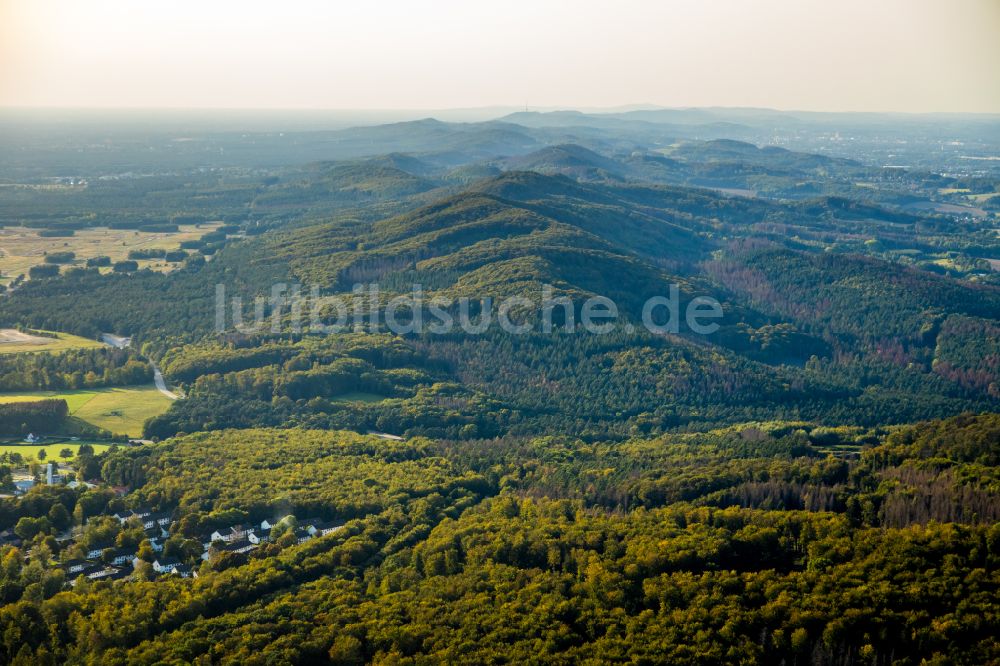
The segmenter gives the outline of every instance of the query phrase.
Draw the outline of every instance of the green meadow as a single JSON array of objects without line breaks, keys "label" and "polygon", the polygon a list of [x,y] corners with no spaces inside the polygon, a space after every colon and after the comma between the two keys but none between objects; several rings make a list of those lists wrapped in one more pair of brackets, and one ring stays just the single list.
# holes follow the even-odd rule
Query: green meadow
[{"label": "green meadow", "polygon": [[153,385],[131,387],[113,387],[98,389],[85,389],[69,391],[36,391],[11,394],[0,394],[0,403],[19,402],[51,398],[66,400],[70,414],[75,419],[108,431],[133,437],[142,436],[143,422],[166,411],[172,401],[159,392]]},{"label": "green meadow", "polygon": [[67,441],[58,443],[41,445],[17,444],[0,444],[0,454],[11,453],[19,453],[27,459],[36,458],[39,451],[44,449],[46,453],[46,460],[66,460],[60,457],[60,452],[65,449],[70,449],[75,457],[80,446],[85,443],[93,447],[94,450],[97,454],[105,451],[111,446],[105,443],[83,442],[84,441],[72,442]]}]

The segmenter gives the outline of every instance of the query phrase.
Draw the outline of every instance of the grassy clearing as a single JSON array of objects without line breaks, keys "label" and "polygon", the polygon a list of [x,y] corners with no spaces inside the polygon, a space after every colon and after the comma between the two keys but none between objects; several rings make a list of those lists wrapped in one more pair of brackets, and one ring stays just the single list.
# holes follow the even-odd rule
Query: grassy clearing
[{"label": "grassy clearing", "polygon": [[[18,275],[26,275],[31,267],[44,263],[44,253],[61,252],[75,252],[76,258],[69,266],[83,266],[88,258],[107,255],[113,262],[127,259],[129,251],[155,249],[172,250],[177,249],[182,241],[198,239],[221,226],[221,222],[196,225],[181,225],[177,232],[156,232],[98,227],[77,230],[73,237],[40,237],[37,229],[21,227],[0,227],[0,282],[6,282]],[[171,270],[177,265],[159,260],[139,260],[139,267],[165,271]]]},{"label": "grassy clearing", "polygon": [[143,424],[148,419],[163,413],[168,409],[172,401],[159,392],[153,385],[148,387],[110,388],[98,393],[72,414],[85,422],[115,433],[120,433],[135,437],[141,436]]},{"label": "grassy clearing", "polygon": [[64,449],[70,449],[75,457],[80,446],[84,443],[90,444],[96,453],[100,453],[110,448],[110,445],[105,443],[82,442],[65,442],[53,444],[41,445],[0,444],[0,455],[7,453],[20,453],[25,459],[37,458],[39,451],[43,449],[46,451],[46,461],[52,460],[55,461],[66,460],[58,455]]},{"label": "grassy clearing", "polygon": [[45,398],[66,399],[71,416],[86,423],[116,434],[122,434],[133,437],[141,437],[144,421],[165,412],[172,402],[158,391],[153,385],[136,387],[118,387],[98,389],[86,389],[74,391],[39,391],[10,394],[0,394],[0,403],[37,400]]},{"label": "grassy clearing", "polygon": [[949,257],[941,258],[936,259],[931,263],[944,267],[944,268],[958,270],[959,266],[955,263],[954,259]]},{"label": "grassy clearing", "polygon": [[106,345],[98,341],[64,333],[55,333],[55,338],[26,334],[14,329],[0,329],[0,354],[43,351],[56,352],[67,349],[101,347]]}]

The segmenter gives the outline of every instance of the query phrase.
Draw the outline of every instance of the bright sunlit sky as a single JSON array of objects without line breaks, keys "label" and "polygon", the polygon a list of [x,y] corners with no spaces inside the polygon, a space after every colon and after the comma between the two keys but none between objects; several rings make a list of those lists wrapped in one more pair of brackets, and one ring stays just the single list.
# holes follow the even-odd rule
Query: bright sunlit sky
[{"label": "bright sunlit sky", "polygon": [[369,0],[340,1],[168,0],[0,0],[0,106],[412,109],[466,108],[487,106],[604,107],[643,103],[670,106],[754,106],[801,110],[942,111],[1000,112],[1000,0],[620,0],[553,2],[546,0],[463,1]]}]

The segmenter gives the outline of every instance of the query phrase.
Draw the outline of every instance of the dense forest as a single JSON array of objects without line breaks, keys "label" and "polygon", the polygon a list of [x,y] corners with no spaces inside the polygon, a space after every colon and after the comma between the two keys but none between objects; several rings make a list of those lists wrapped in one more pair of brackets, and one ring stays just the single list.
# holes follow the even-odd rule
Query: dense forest
[{"label": "dense forest", "polygon": [[41,399],[37,400],[0,404],[0,432],[26,435],[34,433],[45,434],[58,432],[63,423],[68,415],[68,407],[66,401],[62,399]]},{"label": "dense forest", "polygon": [[[558,661],[642,659],[675,663],[844,663],[990,662],[1000,657],[997,646],[1000,545],[996,468],[1000,455],[1000,418],[984,414],[882,431],[773,422],[649,440],[592,444],[567,438],[392,442],[347,433],[298,430],[236,430],[187,436],[151,447],[115,450],[92,459],[109,484],[129,483],[136,490],[124,499],[99,489],[70,492],[44,488],[3,506],[3,521],[35,543],[30,560],[23,549],[4,548],[2,591],[11,604],[0,609],[4,655],[15,664],[99,660],[103,663],[196,662],[281,662]],[[347,521],[344,531],[300,545],[281,539],[247,555],[198,561],[198,579],[79,583],[65,592],[56,562],[76,558],[51,537],[63,525],[145,504],[173,514],[168,548],[184,557],[187,539],[215,525],[269,519],[284,513],[322,515]],[[119,545],[139,538],[117,524],[90,519],[82,546],[116,534]],[[855,450],[857,457],[831,454]]]},{"label": "dense forest", "polygon": [[107,348],[71,349],[58,354],[40,353],[31,353],[0,355],[0,391],[76,389],[149,383],[152,379],[152,371],[148,363],[138,358],[132,350]]}]

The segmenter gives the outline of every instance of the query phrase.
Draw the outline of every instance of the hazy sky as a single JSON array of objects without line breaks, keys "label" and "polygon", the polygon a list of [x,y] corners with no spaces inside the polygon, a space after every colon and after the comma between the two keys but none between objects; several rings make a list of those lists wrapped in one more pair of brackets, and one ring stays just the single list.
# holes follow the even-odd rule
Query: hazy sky
[{"label": "hazy sky", "polygon": [[323,108],[356,109],[392,108],[427,109],[488,106],[599,107],[644,103],[672,106],[761,106],[788,109],[1000,112],[1000,0],[821,0],[501,1],[291,0],[263,2],[248,0],[0,0],[0,106]]}]

